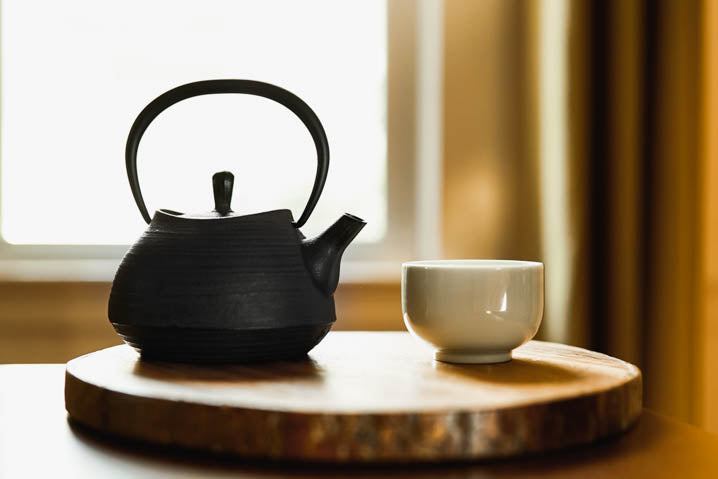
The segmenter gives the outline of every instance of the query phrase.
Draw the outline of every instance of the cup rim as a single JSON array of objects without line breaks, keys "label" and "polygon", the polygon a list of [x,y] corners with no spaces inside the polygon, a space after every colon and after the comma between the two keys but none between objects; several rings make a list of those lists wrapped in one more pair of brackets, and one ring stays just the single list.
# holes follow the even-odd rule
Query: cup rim
[{"label": "cup rim", "polygon": [[402,263],[403,269],[410,268],[439,269],[445,268],[466,269],[491,269],[493,270],[539,268],[543,269],[544,265],[542,262],[517,260],[483,259],[453,259],[451,260],[427,260],[411,261]]}]

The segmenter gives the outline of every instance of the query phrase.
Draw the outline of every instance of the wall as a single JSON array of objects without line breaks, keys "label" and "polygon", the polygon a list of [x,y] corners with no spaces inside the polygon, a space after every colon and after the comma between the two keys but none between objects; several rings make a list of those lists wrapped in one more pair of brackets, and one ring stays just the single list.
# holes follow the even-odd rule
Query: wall
[{"label": "wall", "polygon": [[444,146],[443,247],[446,258],[479,258],[538,259],[540,254],[539,220],[536,205],[538,201],[538,177],[532,91],[533,82],[528,83],[526,78],[533,76],[527,33],[531,20],[524,2],[517,0],[486,0],[477,2],[445,1]]}]

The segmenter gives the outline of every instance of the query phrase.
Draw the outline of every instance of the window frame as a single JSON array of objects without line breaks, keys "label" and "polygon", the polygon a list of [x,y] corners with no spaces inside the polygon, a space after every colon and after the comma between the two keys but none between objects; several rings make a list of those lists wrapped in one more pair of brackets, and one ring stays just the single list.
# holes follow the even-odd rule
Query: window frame
[{"label": "window frame", "polygon": [[[440,257],[440,200],[442,119],[441,94],[443,70],[443,2],[435,0],[388,0],[387,5],[388,50],[387,55],[387,233],[380,242],[355,245],[347,250],[342,277],[348,281],[397,280],[400,273],[399,263],[419,257],[426,258]],[[17,245],[6,242],[0,233],[0,280],[42,280],[107,281],[112,279],[119,263],[130,245]],[[0,175],[2,175],[2,162],[0,158]]]}]

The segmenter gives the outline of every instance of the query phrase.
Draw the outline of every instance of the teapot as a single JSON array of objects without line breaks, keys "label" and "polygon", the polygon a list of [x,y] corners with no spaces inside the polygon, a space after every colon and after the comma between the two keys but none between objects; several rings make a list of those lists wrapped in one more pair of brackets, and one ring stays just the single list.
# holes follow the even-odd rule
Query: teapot
[{"label": "teapot", "polygon": [[[347,213],[316,238],[307,239],[300,231],[314,209],[325,184],[329,163],[329,149],[325,132],[317,116],[305,102],[287,90],[259,81],[226,79],[194,82],[177,87],[159,96],[143,109],[131,127],[125,153],[127,174],[134,199],[148,228],[126,253],[114,278],[108,304],[108,316],[112,325],[125,342],[139,351],[143,359],[195,363],[239,363],[290,359],[305,356],[329,331],[336,319],[333,295],[338,283],[341,257],[345,249],[367,223]],[[214,209],[206,213],[188,214],[166,209],[157,210],[150,218],[140,189],[136,161],[140,139],[149,125],[161,112],[182,100],[202,95],[225,93],[251,94],[271,99],[292,111],[310,132],[317,152],[317,171],[308,202],[297,222],[288,209],[244,215],[233,213],[231,203],[234,176],[229,172],[217,172],[212,178]]]}]

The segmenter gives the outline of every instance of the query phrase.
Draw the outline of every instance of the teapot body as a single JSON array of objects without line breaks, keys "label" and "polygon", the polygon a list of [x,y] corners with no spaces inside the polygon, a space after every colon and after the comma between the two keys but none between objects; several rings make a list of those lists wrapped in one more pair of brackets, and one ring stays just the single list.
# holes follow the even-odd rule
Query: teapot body
[{"label": "teapot body", "polygon": [[[274,85],[250,80],[222,79],[187,83],[161,94],[142,110],[131,127],[125,150],[125,163],[132,193],[139,210],[149,227],[123,258],[115,277],[109,299],[108,318],[120,336],[146,359],[187,362],[222,362],[237,363],[289,359],[303,356],[325,336],[336,319],[333,296],[339,277],[339,267],[343,251],[365,225],[363,219],[346,214],[316,238],[307,241],[298,229],[305,224],[316,205],[325,184],[329,163],[329,148],[325,132],[317,116],[305,102],[290,92]],[[147,128],[160,113],[180,101],[204,94],[254,94],[274,101],[291,110],[308,129],[317,151],[317,169],[309,200],[296,223],[288,209],[249,215],[237,215],[231,208],[234,175],[228,171],[218,172],[212,177],[215,206],[209,213],[189,214],[159,209],[151,219],[141,192],[136,161],[140,141]]]},{"label": "teapot body", "polygon": [[336,319],[333,296],[324,292],[317,286],[305,264],[301,249],[302,235],[293,225],[291,213],[286,209],[259,214],[215,220],[209,219],[187,219],[158,210],[146,231],[126,254],[116,274],[109,299],[108,316],[118,333],[147,358],[194,362],[245,362],[257,360],[281,359],[304,354],[321,340]]}]

